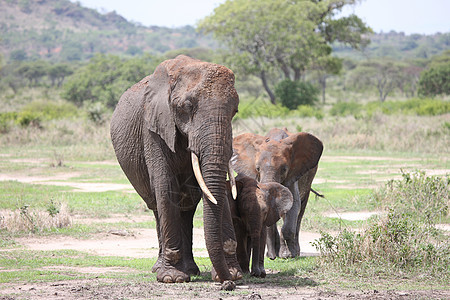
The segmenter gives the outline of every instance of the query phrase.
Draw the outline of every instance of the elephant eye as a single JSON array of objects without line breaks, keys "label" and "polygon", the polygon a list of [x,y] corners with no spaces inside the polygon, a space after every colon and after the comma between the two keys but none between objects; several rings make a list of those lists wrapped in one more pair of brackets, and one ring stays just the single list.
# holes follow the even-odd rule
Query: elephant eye
[{"label": "elephant eye", "polygon": [[182,109],[186,112],[191,112],[192,110],[193,105],[191,101],[187,100],[183,102],[182,105]]}]

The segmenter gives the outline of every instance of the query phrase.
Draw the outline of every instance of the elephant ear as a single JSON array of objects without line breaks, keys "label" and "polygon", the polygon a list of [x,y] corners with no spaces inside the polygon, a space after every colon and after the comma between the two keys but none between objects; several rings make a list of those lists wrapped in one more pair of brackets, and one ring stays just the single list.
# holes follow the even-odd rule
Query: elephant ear
[{"label": "elephant ear", "polygon": [[289,186],[295,182],[310,170],[316,167],[322,154],[323,150],[323,144],[319,139],[312,135],[308,133],[301,132],[299,133],[293,134],[282,141],[291,147],[291,159],[289,171],[287,175],[287,181],[285,181],[285,186]]},{"label": "elephant ear", "polygon": [[265,191],[266,201],[268,210],[264,222],[265,226],[270,226],[274,224],[289,210],[290,210],[293,204],[293,198],[292,194],[289,189],[280,184],[275,182],[265,184],[261,183],[258,184],[261,190]]},{"label": "elephant ear", "polygon": [[159,135],[165,142],[172,152],[175,152],[175,148],[176,126],[170,106],[170,98],[171,90],[170,81],[171,79],[168,73],[165,65],[161,64],[149,78],[145,96],[144,113],[145,124],[147,129]]},{"label": "elephant ear", "polygon": [[260,145],[261,145],[266,138],[255,134],[249,133],[245,133],[238,136],[233,139],[233,155],[231,159],[231,163],[233,168],[237,173],[245,175],[251,178],[256,179],[258,175],[255,164],[255,157]]}]

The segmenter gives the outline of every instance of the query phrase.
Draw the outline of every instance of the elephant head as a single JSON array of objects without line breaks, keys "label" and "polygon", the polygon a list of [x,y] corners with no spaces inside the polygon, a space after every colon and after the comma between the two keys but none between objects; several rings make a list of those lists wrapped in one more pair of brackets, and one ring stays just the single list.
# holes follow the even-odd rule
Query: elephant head
[{"label": "elephant head", "polygon": [[[192,246],[186,233],[176,232],[193,223],[181,225],[181,220],[174,220],[173,216],[180,216],[180,206],[196,204],[199,199],[199,185],[204,195],[204,224],[206,245],[213,265],[222,281],[231,279],[225,258],[222,231],[222,221],[225,210],[229,213],[228,202],[226,198],[226,179],[232,152],[232,130],[231,121],[238,108],[239,99],[234,86],[234,74],[226,67],[201,61],[181,55],[173,59],[162,62],[156,69],[153,74],[146,77],[126,91],[122,96],[114,112],[111,124],[111,137],[118,161],[132,184],[151,209],[159,216],[162,251],[168,251],[164,259],[172,260],[160,266],[171,265],[176,269],[180,263],[178,257],[183,253],[180,244]],[[172,276],[166,281],[188,281],[186,274]],[[191,179],[195,174],[198,184]],[[174,202],[179,206],[174,208]],[[164,277],[165,273],[157,278]]]},{"label": "elephant head", "polygon": [[252,254],[252,268],[251,275],[258,277],[265,277],[264,262],[264,252],[266,240],[266,227],[273,225],[292,207],[293,202],[293,198],[289,189],[280,184],[275,182],[265,183],[259,183],[255,180],[245,175],[239,175],[236,179],[237,193],[237,197],[235,201],[229,196],[230,207],[237,240],[237,258],[243,272],[249,272],[249,264],[250,254]]}]

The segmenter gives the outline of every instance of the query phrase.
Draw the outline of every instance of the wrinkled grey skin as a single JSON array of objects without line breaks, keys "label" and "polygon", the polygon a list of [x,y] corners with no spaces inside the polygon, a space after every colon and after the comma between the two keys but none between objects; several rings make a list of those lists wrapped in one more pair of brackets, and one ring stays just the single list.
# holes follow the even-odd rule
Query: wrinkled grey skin
[{"label": "wrinkled grey skin", "polygon": [[266,227],[273,225],[292,207],[293,202],[293,198],[289,189],[280,184],[275,182],[265,183],[259,183],[255,180],[247,176],[241,175],[236,177],[237,195],[237,199],[233,200],[229,194],[228,198],[230,205],[232,218],[237,241],[237,259],[244,274],[249,272],[250,255],[252,258],[251,271],[251,275],[257,277],[265,277],[266,273],[264,267],[264,254],[266,243]]},{"label": "wrinkled grey skin", "polygon": [[286,129],[282,130],[274,128],[265,137],[249,133],[242,134],[234,138],[232,163],[233,167],[237,172],[253,178],[263,183],[272,182],[277,182],[288,188],[293,196],[293,204],[291,209],[286,213],[280,236],[276,224],[267,228],[267,256],[273,260],[278,256],[283,258],[300,256],[299,234],[300,226],[308,200],[311,187],[323,149],[322,142],[312,135],[307,133],[289,133]]},{"label": "wrinkled grey skin", "polygon": [[203,62],[181,55],[174,59],[165,61],[159,65],[153,74],[146,77],[126,91],[121,97],[112,117],[111,126],[111,138],[119,164],[135,189],[155,215],[160,249],[159,258],[153,269],[157,274],[157,280],[163,282],[188,282],[191,274],[199,274],[199,270],[193,259],[192,248],[192,238],[193,216],[202,193],[192,171],[191,152],[195,153],[199,159],[201,171],[206,185],[219,204],[214,204],[207,200],[203,200],[205,240],[208,253],[221,281],[237,280],[240,271],[233,247],[224,250],[224,242],[232,246],[236,244],[226,193],[226,180],[228,163],[232,153],[232,134],[231,121],[237,110],[239,99],[234,87],[234,73],[223,66]]}]

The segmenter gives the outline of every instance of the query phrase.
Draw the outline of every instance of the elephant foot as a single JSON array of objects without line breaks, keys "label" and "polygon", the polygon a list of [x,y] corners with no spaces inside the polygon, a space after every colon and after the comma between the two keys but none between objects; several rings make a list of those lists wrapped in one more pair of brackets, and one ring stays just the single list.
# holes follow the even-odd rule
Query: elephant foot
[{"label": "elephant foot", "polygon": [[253,271],[252,269],[251,276],[255,277],[264,278],[266,277],[266,273],[264,268],[255,268]]},{"label": "elephant foot", "polygon": [[280,249],[280,253],[279,257],[285,259],[294,257],[288,247],[283,245]]},{"label": "elephant foot", "polygon": [[269,259],[274,260],[276,259],[276,255],[275,252],[271,251],[267,251],[266,255]]},{"label": "elephant foot", "polygon": [[159,256],[157,260],[153,266],[151,270],[152,273],[156,273],[158,270],[163,264],[163,259]]},{"label": "elephant foot", "polygon": [[[240,268],[230,267],[229,269],[229,273],[230,271],[232,281],[234,281],[242,279],[243,275],[241,270]],[[213,267],[211,271],[211,275],[213,280],[217,282],[221,282],[221,281],[217,273]]]},{"label": "elephant foot", "polygon": [[181,270],[173,266],[162,265],[158,268],[157,273],[157,281],[165,283],[176,283],[189,282],[190,280],[190,276]]},{"label": "elephant foot", "polygon": [[194,261],[189,262],[185,263],[185,269],[187,274],[190,275],[196,275],[194,276],[200,275],[200,271],[198,267]]}]

